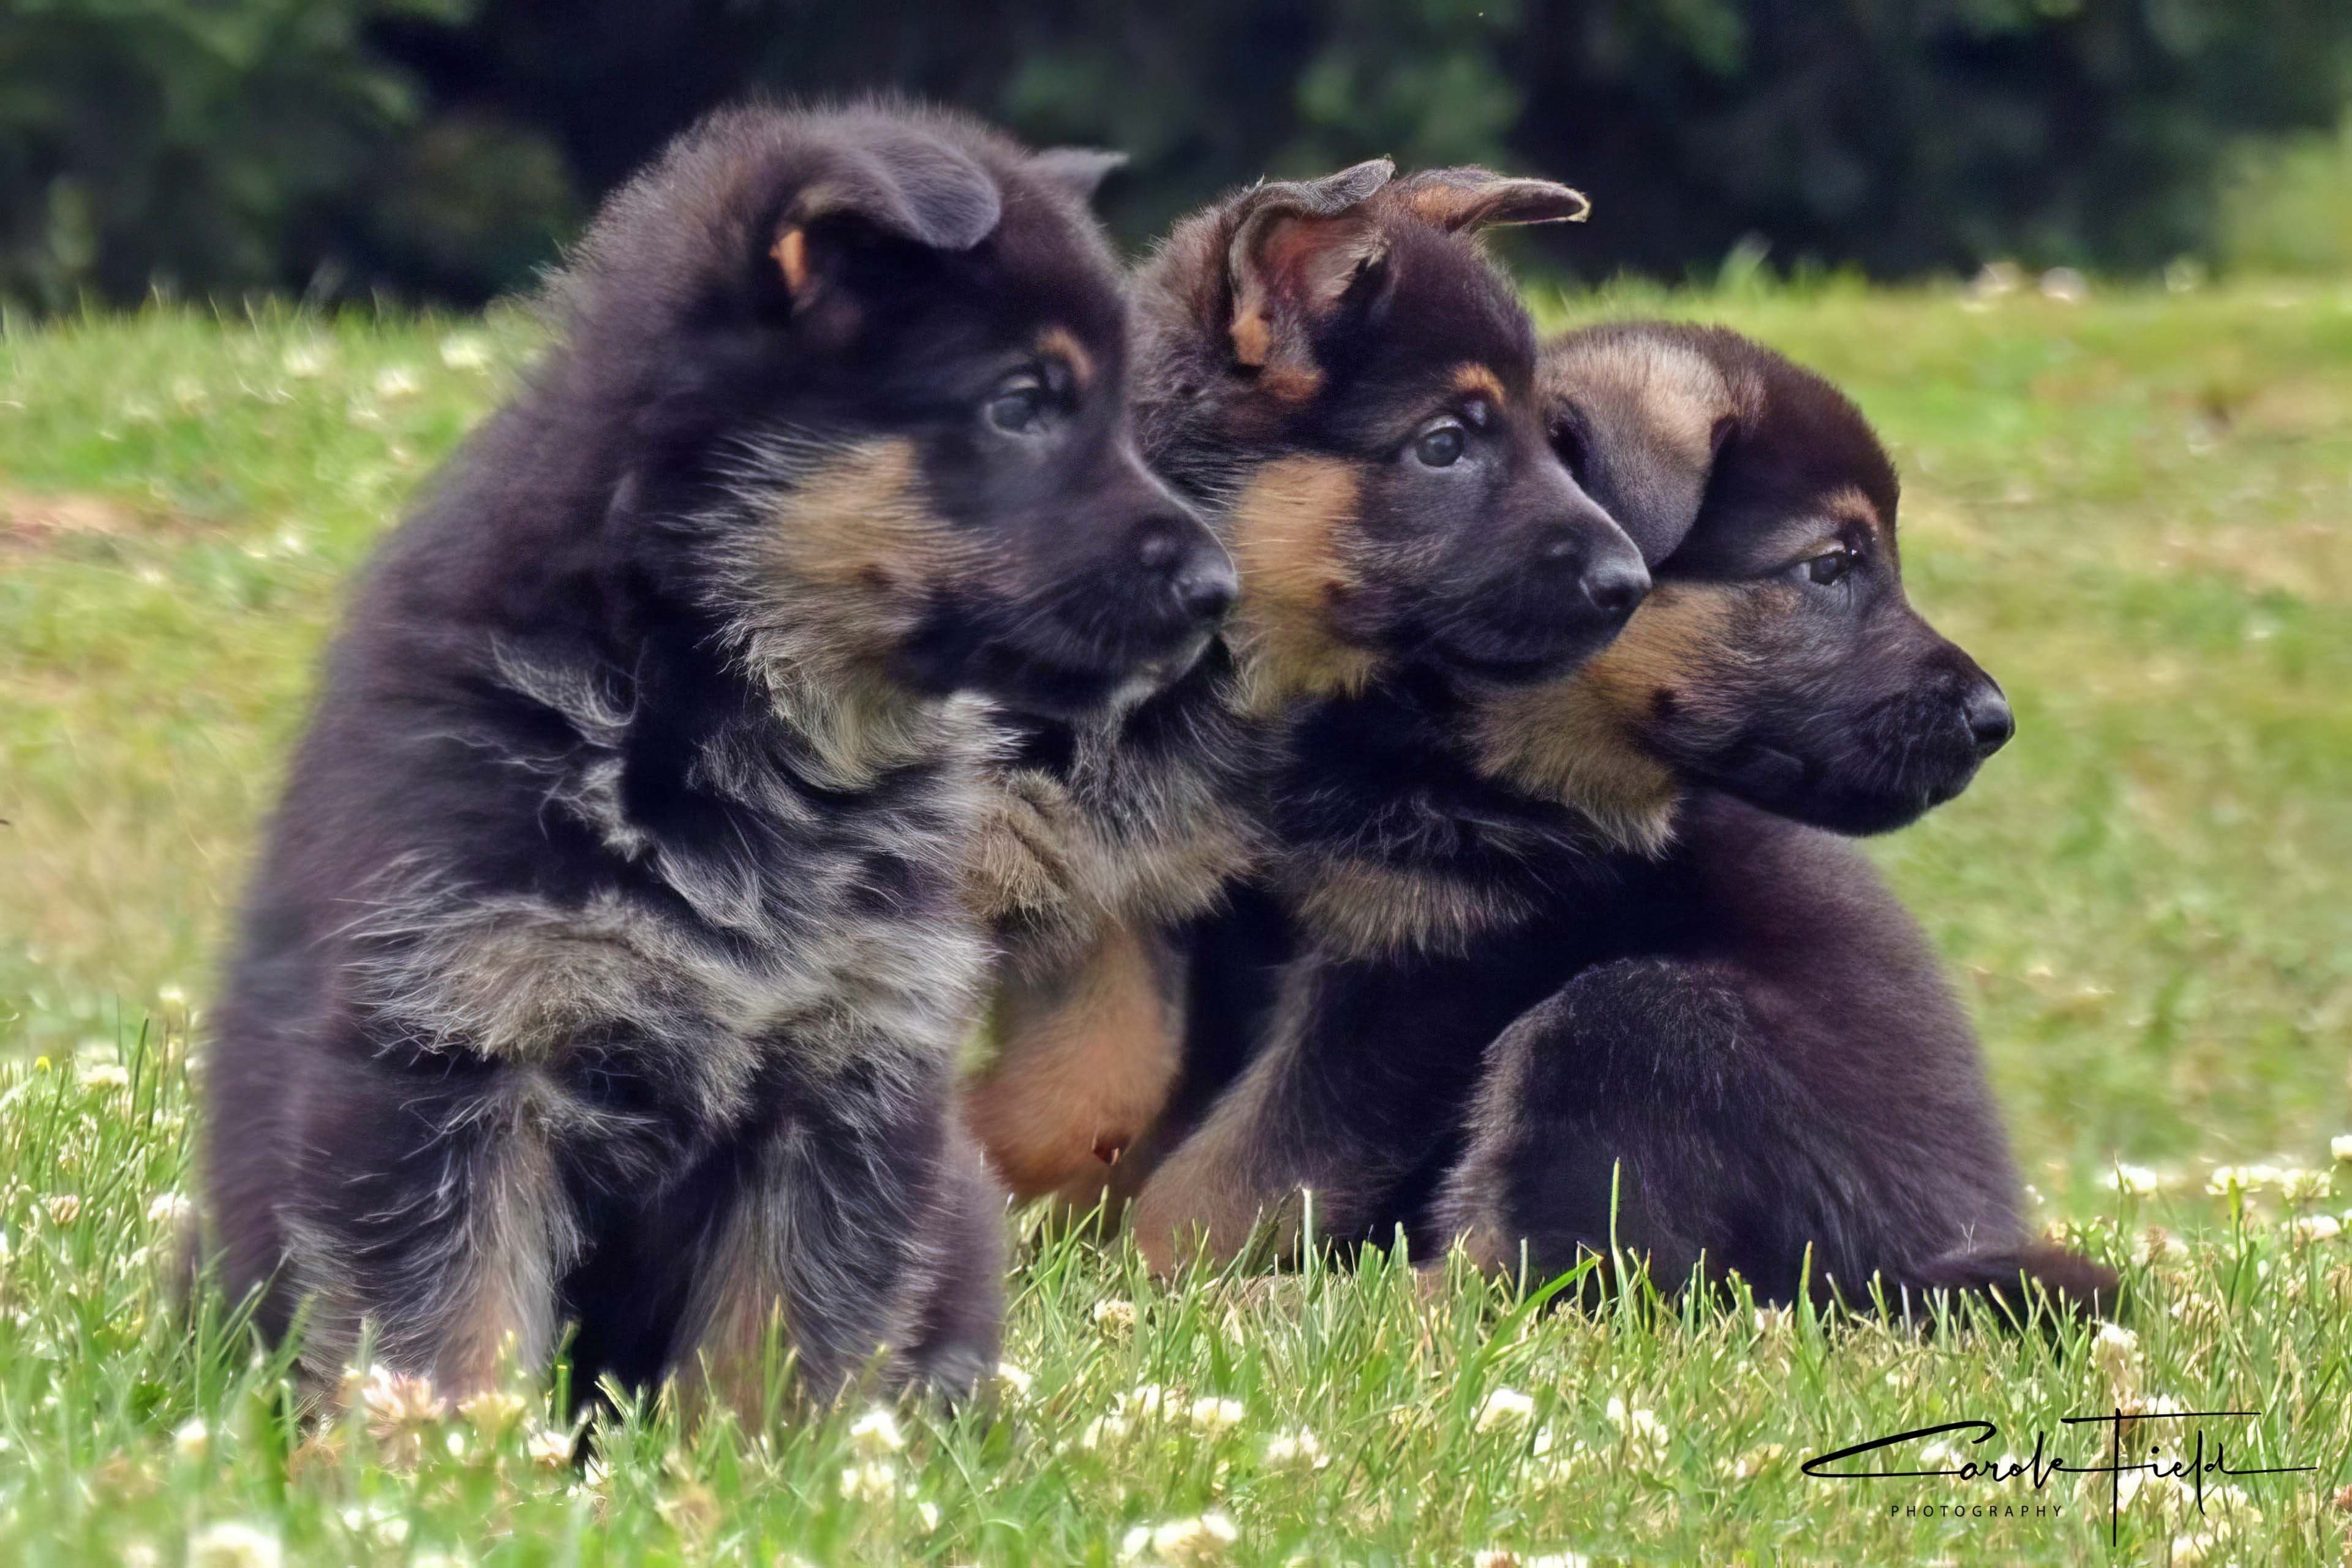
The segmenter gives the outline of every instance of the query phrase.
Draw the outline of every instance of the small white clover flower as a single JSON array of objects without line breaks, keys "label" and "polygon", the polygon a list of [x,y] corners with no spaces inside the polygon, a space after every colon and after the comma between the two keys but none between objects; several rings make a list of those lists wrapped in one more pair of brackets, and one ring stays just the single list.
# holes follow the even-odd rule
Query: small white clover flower
[{"label": "small white clover flower", "polygon": [[920,1528],[926,1533],[935,1532],[940,1526],[940,1515],[938,1506],[929,1500],[923,1500],[917,1504],[916,1512]]},{"label": "small white clover flower", "polygon": [[1213,1396],[1205,1396],[1192,1401],[1187,1413],[1189,1422],[1195,1430],[1213,1436],[1231,1429],[1246,1418],[1246,1407],[1242,1402]]},{"label": "small white clover flower", "polygon": [[1479,1408],[1475,1423],[1475,1430],[1481,1433],[1524,1426],[1532,1420],[1536,1404],[1528,1394],[1508,1387],[1498,1387],[1490,1394]]},{"label": "small white clover flower", "polygon": [[127,1068],[120,1062],[96,1062],[80,1066],[78,1069],[78,1081],[83,1089],[95,1092],[110,1093],[126,1091],[130,1086],[130,1076]]},{"label": "small white clover flower", "polygon": [[1137,1321],[1137,1310],[1133,1302],[1123,1299],[1106,1299],[1096,1303],[1092,1311],[1092,1319],[1097,1327],[1112,1337],[1124,1338],[1134,1330]]},{"label": "small white clover flower", "polygon": [[858,1451],[869,1458],[877,1458],[901,1451],[906,1446],[904,1437],[891,1412],[877,1406],[863,1414],[850,1426],[848,1436]]},{"label": "small white clover flower", "polygon": [[[1178,1565],[1212,1562],[1221,1558],[1239,1536],[1232,1521],[1222,1512],[1213,1510],[1192,1518],[1171,1521],[1149,1529],[1144,1543],[1159,1559]],[[1127,1545],[1134,1542],[1137,1531],[1130,1531],[1122,1547],[1122,1555],[1134,1555],[1126,1552]]]},{"label": "small white clover flower", "polygon": [[374,379],[373,385],[377,396],[389,400],[398,400],[415,395],[420,389],[420,383],[413,371],[405,366],[392,366],[381,371]]},{"label": "small white clover flower", "polygon": [[2139,1353],[2139,1336],[2130,1329],[2110,1322],[2102,1325],[2091,1343],[2091,1360],[2112,1383],[2121,1383],[2130,1379]]},{"label": "small white clover flower", "polygon": [[894,1467],[885,1462],[871,1461],[843,1468],[839,1481],[840,1495],[846,1500],[867,1503],[885,1502],[896,1494],[898,1477]]},{"label": "small white clover flower", "polygon": [[1017,1364],[1008,1361],[1001,1361],[995,1369],[994,1381],[1003,1391],[1016,1399],[1023,1398],[1028,1394],[1033,1381],[1031,1373]]},{"label": "small white clover flower", "polygon": [[81,1215],[83,1206],[82,1200],[77,1194],[57,1194],[46,1200],[44,1206],[49,1221],[60,1228],[68,1227],[75,1224]]},{"label": "small white clover flower", "polygon": [[455,333],[442,339],[438,348],[439,356],[446,368],[461,371],[477,371],[488,368],[492,359],[490,347],[483,338],[471,333]]},{"label": "small white clover flower", "polygon": [[526,1435],[524,1445],[526,1456],[535,1464],[552,1470],[571,1465],[575,1446],[574,1436],[569,1432],[542,1424],[537,1426]]},{"label": "small white clover flower", "polygon": [[2337,1218],[2324,1215],[2313,1215],[2299,1217],[2290,1223],[2288,1228],[2297,1240],[2315,1242],[2335,1239],[2342,1233],[2343,1227]]},{"label": "small white clover flower", "polygon": [[188,1568],[278,1568],[283,1560],[283,1548],[277,1535],[247,1522],[218,1521],[199,1531],[188,1542]]},{"label": "small white clover flower", "polygon": [[1330,1462],[1317,1435],[1310,1428],[1301,1427],[1295,1431],[1277,1435],[1267,1440],[1264,1454],[1264,1461],[1269,1468],[1323,1468]]},{"label": "small white clover flower", "polygon": [[1635,1446],[1645,1448],[1654,1453],[1663,1453],[1670,1439],[1670,1431],[1649,1408],[1629,1407],[1622,1398],[1612,1396],[1607,1403],[1606,1413],[1610,1421],[1626,1434]]},{"label": "small white clover flower", "polygon": [[2205,1190],[2214,1196],[2236,1196],[2260,1191],[2265,1184],[2264,1167],[2231,1164],[2217,1165],[2209,1175]]},{"label": "small white clover flower", "polygon": [[2146,1195],[2158,1192],[2163,1184],[2162,1175],[2151,1168],[2136,1164],[2117,1163],[2111,1175],[2111,1183],[2117,1193],[2127,1195]]},{"label": "small white clover flower", "polygon": [[1159,1384],[1147,1383],[1121,1395],[1117,1403],[1117,1411],[1120,1415],[1134,1417],[1156,1416],[1173,1405],[1171,1392]]},{"label": "small white clover flower", "polygon": [[2331,1138],[2330,1152],[2332,1159],[2338,1163],[2352,1164],[2352,1133]]},{"label": "small white clover flower", "polygon": [[169,1190],[157,1194],[151,1201],[145,1213],[150,1223],[176,1229],[191,1222],[194,1213],[194,1204],[186,1194],[176,1190]]},{"label": "small white clover flower", "polygon": [[2310,1203],[2328,1197],[2332,1192],[2332,1178],[2327,1171],[2294,1168],[2281,1172],[2279,1179],[2280,1194],[2290,1204]]},{"label": "small white clover flower", "polygon": [[180,1426],[173,1434],[173,1443],[174,1451],[180,1458],[191,1462],[201,1461],[209,1451],[210,1435],[208,1426],[200,1418],[193,1418]]}]

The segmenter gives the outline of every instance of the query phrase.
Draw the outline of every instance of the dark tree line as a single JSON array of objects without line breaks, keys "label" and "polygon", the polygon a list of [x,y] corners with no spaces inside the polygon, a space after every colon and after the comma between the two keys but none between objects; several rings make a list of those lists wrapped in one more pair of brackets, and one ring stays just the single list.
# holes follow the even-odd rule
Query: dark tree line
[{"label": "dark tree line", "polygon": [[1112,144],[1134,158],[1105,200],[1120,234],[1139,244],[1188,205],[1256,174],[1306,173],[1384,152],[1409,164],[1474,160],[1567,178],[1596,199],[1589,228],[1540,240],[1547,259],[1589,277],[1624,268],[1672,276],[1712,265],[1751,235],[1780,262],[1853,263],[1883,277],[1968,268],[1995,255],[2137,271],[2211,247],[2216,169],[2242,138],[2333,123],[2352,90],[2352,6],[2344,0],[1212,0],[1092,5],[1053,0],[956,6],[907,0],[0,0],[0,299],[55,307],[85,296],[131,301],[154,287],[219,295],[254,289],[473,301],[527,282],[600,195],[705,107],[755,92],[785,97],[892,88],[964,104],[1036,141]]}]

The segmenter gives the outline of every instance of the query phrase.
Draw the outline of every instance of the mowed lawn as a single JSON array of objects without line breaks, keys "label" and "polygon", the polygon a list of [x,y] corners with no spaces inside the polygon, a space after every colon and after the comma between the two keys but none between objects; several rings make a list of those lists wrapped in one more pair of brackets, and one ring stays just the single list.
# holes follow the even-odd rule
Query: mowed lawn
[{"label": "mowed lawn", "polygon": [[1905,473],[1904,556],[1913,599],[2007,684],[2021,734],[1963,799],[1873,851],[1927,925],[1976,1016],[2042,1216],[2129,1270],[2132,1335],[1999,1334],[1962,1321],[1923,1334],[1738,1310],[1541,1313],[1513,1293],[1389,1268],[1151,1285],[1118,1249],[1029,1234],[1001,1384],[981,1408],[681,1428],[665,1405],[604,1423],[583,1469],[531,1387],[445,1417],[410,1390],[377,1384],[341,1426],[296,1424],[277,1396],[283,1367],[257,1357],[215,1302],[193,1330],[170,1309],[162,1281],[188,1179],[186,1070],[248,855],[350,568],[529,358],[527,321],[217,320],[179,311],[28,329],[0,336],[0,1552],[26,1562],[1459,1563],[1581,1554],[1594,1563],[2109,1562],[2109,1486],[2067,1476],[1832,1482],[1800,1473],[1803,1458],[1876,1436],[1969,1418],[1999,1425],[1982,1446],[1884,1465],[1927,1470],[2033,1453],[2093,1463],[2108,1434],[2062,1419],[2123,1409],[2261,1412],[2132,1422],[2129,1445],[2224,1444],[2231,1468],[2315,1468],[2257,1477],[2124,1489],[2113,1562],[2352,1563],[2352,1170],[2329,1151],[2352,1117],[2352,285],[2297,283],[2053,300],[1856,290],[1538,298],[1549,321],[1641,311],[1721,321],[1754,332],[1843,383],[1888,437]]}]

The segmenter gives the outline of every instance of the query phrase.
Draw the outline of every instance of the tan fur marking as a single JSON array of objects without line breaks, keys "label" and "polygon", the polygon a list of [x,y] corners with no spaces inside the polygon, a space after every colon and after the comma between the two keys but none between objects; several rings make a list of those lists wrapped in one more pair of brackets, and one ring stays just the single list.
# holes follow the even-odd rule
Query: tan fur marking
[{"label": "tan fur marking", "polygon": [[1455,370],[1452,378],[1452,384],[1456,392],[1466,397],[1480,397],[1491,402],[1498,411],[1507,405],[1504,386],[1496,373],[1486,365],[1475,363],[1466,363]]},{"label": "tan fur marking", "polygon": [[1255,308],[1238,309],[1230,328],[1236,361],[1244,365],[1262,366],[1268,361],[1272,347],[1272,330],[1262,310]]},{"label": "tan fur marking", "polygon": [[1096,372],[1092,356],[1076,336],[1064,328],[1055,327],[1046,330],[1038,339],[1037,351],[1042,357],[1058,361],[1066,365],[1076,385],[1083,390],[1092,384]]},{"label": "tan fur marking", "polygon": [[797,297],[804,291],[810,273],[805,230],[794,226],[784,230],[772,248],[771,255],[777,262],[791,293]]},{"label": "tan fur marking", "polygon": [[1819,504],[1823,514],[1839,521],[1858,523],[1876,535],[1883,532],[1882,521],[1868,496],[1857,487],[1845,486],[1831,492]]},{"label": "tan fur marking", "polygon": [[1141,1134],[1164,1104],[1178,1070],[1181,1019],[1166,969],[1138,932],[1116,924],[1105,930],[1077,969],[1048,986],[1008,976],[995,1012],[997,1055],[967,1088],[965,1120],[1000,1176],[1024,1200],[1108,1173],[1104,1151],[1121,1151]]},{"label": "tan fur marking", "polygon": [[978,563],[978,552],[920,498],[918,458],[912,442],[890,438],[849,450],[802,485],[780,494],[761,545],[765,562],[802,582],[835,587],[858,601],[886,598],[893,611],[911,612],[928,588]]},{"label": "tan fur marking", "polygon": [[1074,819],[1077,808],[1058,783],[1034,770],[1022,770],[1008,776],[992,778],[983,796],[981,817],[968,842],[963,880],[967,906],[986,925],[998,929],[1018,921],[1027,927],[1058,927],[1081,918],[1079,876],[1071,862],[1074,837],[1085,828]]},{"label": "tan fur marking", "polygon": [[1351,463],[1326,457],[1290,457],[1267,464],[1251,479],[1231,516],[1231,545],[1243,584],[1233,629],[1244,668],[1244,705],[1256,712],[1270,712],[1295,697],[1349,694],[1361,689],[1375,670],[1375,656],[1342,643],[1331,626],[1331,607],[1359,586],[1348,557],[1346,531],[1353,522],[1359,483]]},{"label": "tan fur marking", "polygon": [[1197,1256],[1213,1267],[1237,1258],[1263,1232],[1277,1258],[1295,1255],[1305,1231],[1307,1196],[1301,1190],[1266,1191],[1251,1180],[1249,1156],[1256,1139],[1246,1115],[1224,1114],[1229,1106],[1223,1103],[1206,1123],[1181,1144],[1145,1185],[1128,1213],[1137,1249],[1155,1274],[1164,1278]]},{"label": "tan fur marking", "polygon": [[1410,952],[1461,953],[1477,935],[1522,921],[1529,910],[1513,894],[1444,877],[1404,871],[1366,861],[1318,862],[1291,889],[1297,918],[1318,935],[1331,952],[1351,958],[1372,958]]},{"label": "tan fur marking", "polygon": [[1313,366],[1286,363],[1267,364],[1256,384],[1266,395],[1281,402],[1297,404],[1310,401],[1323,386],[1323,372]]},{"label": "tan fur marking", "polygon": [[514,1365],[536,1373],[554,1349],[557,1278],[577,1252],[579,1241],[551,1157],[536,1131],[524,1128],[499,1169],[500,1190],[477,1194],[472,1251],[461,1296],[448,1309],[448,1331],[438,1347],[433,1374],[436,1388],[454,1401],[497,1385]]},{"label": "tan fur marking", "polygon": [[1665,847],[1679,789],[1672,770],[1640,749],[1638,731],[1658,691],[1685,689],[1726,655],[1736,601],[1731,590],[1668,584],[1656,589],[1611,646],[1568,679],[1507,691],[1484,702],[1475,728],[1481,771],[1584,812],[1622,846],[1653,855]]},{"label": "tan fur marking", "polygon": [[1557,358],[1549,379],[1574,393],[1604,390],[1638,406],[1653,437],[1672,451],[1677,460],[1701,472],[1712,465],[1714,431],[1717,421],[1734,412],[1734,396],[1720,370],[1696,350],[1669,340],[1612,338],[1575,341],[1572,351]]}]

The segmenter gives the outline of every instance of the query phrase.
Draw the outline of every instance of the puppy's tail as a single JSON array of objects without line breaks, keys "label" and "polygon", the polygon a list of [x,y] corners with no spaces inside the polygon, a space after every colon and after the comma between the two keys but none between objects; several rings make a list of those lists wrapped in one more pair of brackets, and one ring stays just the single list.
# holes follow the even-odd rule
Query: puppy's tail
[{"label": "puppy's tail", "polygon": [[1927,1289],[1966,1293],[1988,1300],[2018,1324],[2027,1321],[2037,1298],[2062,1318],[2075,1320],[2114,1318],[2119,1310],[2120,1279],[2114,1269],[2053,1243],[2027,1242],[2006,1247],[1974,1248],[1948,1253],[1921,1268],[1916,1283]]}]

